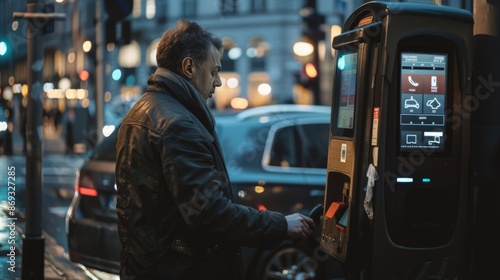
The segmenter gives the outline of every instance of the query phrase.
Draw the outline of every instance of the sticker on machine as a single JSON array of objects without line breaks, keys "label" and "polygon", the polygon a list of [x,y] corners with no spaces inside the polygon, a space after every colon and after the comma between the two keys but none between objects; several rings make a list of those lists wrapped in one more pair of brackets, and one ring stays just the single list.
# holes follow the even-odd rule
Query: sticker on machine
[{"label": "sticker on machine", "polygon": [[379,120],[379,116],[380,112],[379,111],[379,107],[375,107],[373,111],[373,117],[372,132],[371,145],[374,146],[378,146],[378,132]]},{"label": "sticker on machine", "polygon": [[344,143],[342,144],[341,145],[341,154],[340,161],[344,163],[346,162],[347,146],[348,145]]}]

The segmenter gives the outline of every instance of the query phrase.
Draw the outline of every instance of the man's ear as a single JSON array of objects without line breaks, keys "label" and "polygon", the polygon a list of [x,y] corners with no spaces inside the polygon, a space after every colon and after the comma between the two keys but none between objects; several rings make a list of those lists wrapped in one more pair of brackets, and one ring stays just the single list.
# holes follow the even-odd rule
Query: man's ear
[{"label": "man's ear", "polygon": [[187,57],[182,60],[182,69],[181,67],[182,75],[185,77],[189,79],[193,78],[194,75],[196,70],[195,68],[196,66],[193,59],[191,57]]}]

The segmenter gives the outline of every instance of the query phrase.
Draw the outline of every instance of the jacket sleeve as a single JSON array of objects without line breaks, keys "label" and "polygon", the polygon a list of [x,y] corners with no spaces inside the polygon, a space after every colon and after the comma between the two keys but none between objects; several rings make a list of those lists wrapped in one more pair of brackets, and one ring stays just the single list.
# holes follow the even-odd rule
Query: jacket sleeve
[{"label": "jacket sleeve", "polygon": [[226,233],[235,238],[241,245],[257,247],[269,247],[277,245],[285,238],[287,230],[287,223],[285,217],[279,213],[267,211],[259,211],[253,208],[234,203],[230,198],[231,187],[224,167],[217,166],[215,157],[218,157],[215,147],[214,140],[210,134],[204,132],[193,123],[185,121],[178,121],[171,124],[167,132],[162,138],[163,149],[161,153],[163,174],[173,198],[183,219],[191,228],[210,233]]}]

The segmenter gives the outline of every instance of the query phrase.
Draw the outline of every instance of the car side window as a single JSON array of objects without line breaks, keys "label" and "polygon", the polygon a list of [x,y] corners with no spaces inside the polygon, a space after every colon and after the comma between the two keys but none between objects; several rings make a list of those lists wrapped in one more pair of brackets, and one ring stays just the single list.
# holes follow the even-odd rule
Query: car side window
[{"label": "car side window", "polygon": [[317,124],[304,124],[296,126],[297,132],[300,139],[300,150],[296,152],[301,154],[300,159],[301,157],[300,167],[309,168],[319,168],[326,169],[327,164],[329,131],[329,124],[315,123]]},{"label": "car side window", "polygon": [[327,161],[329,124],[318,124],[301,124],[293,126],[289,126],[278,129],[275,134],[271,148],[269,162],[270,166],[292,167],[305,168],[326,168]]},{"label": "car side window", "polygon": [[272,166],[291,167],[295,167],[296,163],[296,158],[295,160],[296,153],[294,148],[296,141],[296,136],[294,132],[294,128],[292,126],[288,126],[280,129],[276,131],[271,150],[270,157],[269,165]]}]

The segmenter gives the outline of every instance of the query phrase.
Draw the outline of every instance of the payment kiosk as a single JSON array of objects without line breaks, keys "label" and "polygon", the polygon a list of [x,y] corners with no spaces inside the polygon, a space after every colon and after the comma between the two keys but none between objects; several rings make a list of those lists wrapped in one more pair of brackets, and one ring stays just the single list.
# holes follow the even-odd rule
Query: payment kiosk
[{"label": "payment kiosk", "polygon": [[461,113],[471,96],[471,81],[473,17],[469,11],[431,4],[370,2],[361,6],[346,20],[341,34],[333,39],[332,46],[336,51],[333,84],[332,114],[322,230],[320,240],[322,250],[345,263],[349,279],[464,279],[467,272],[467,235],[470,230],[469,159],[470,120]]}]

